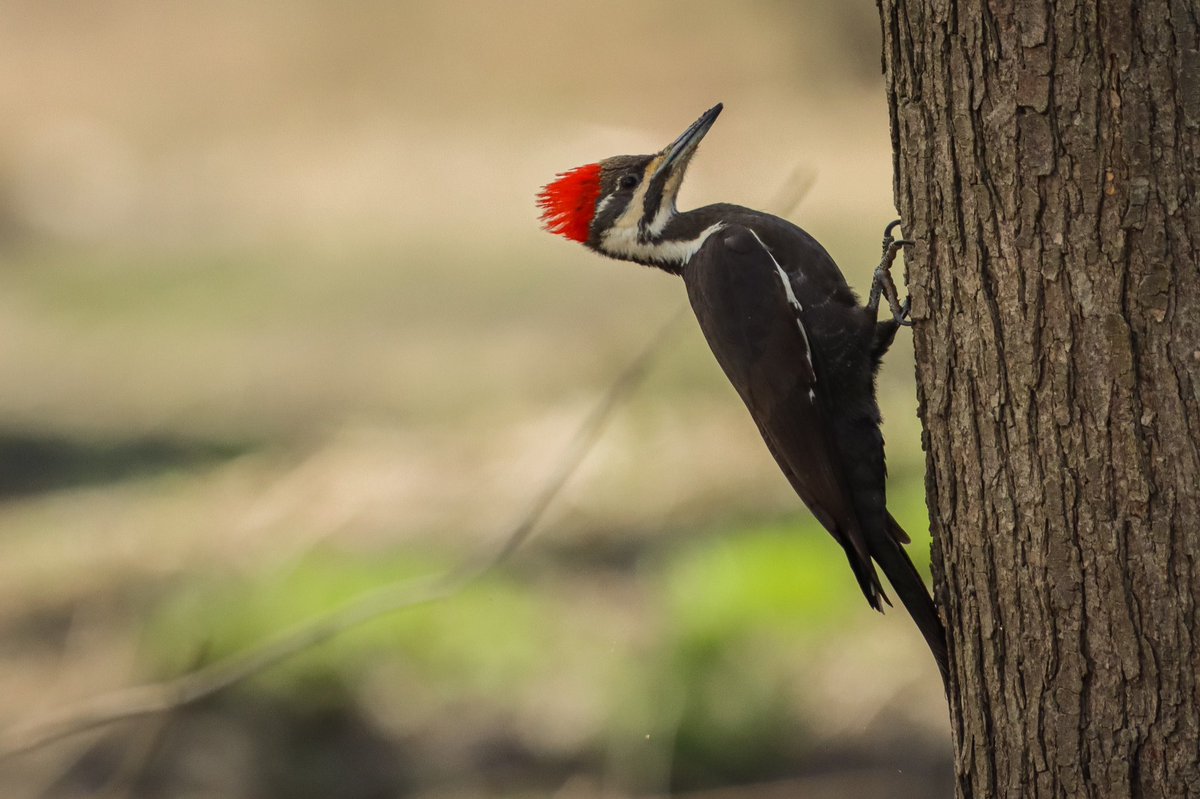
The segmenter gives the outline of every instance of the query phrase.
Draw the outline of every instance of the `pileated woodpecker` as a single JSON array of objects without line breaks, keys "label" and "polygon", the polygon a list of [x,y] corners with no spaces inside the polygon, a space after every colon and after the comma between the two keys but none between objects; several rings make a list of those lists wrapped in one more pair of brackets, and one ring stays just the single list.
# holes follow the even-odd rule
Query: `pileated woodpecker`
[{"label": "pileated woodpecker", "polygon": [[[651,155],[616,156],[562,173],[537,198],[545,228],[609,257],[656,267],[682,277],[696,317],[714,355],[749,410],[775,460],[801,499],[844,549],[856,579],[870,606],[879,611],[887,600],[872,560],[881,568],[931,648],[944,680],[947,674],[945,632],[929,592],[903,548],[910,539],[886,509],[883,441],[874,384],[877,366],[901,324],[907,324],[907,307],[900,307],[887,269],[902,241],[891,240],[892,225],[885,231],[884,254],[867,305],[862,307],[832,258],[810,234],[782,218],[730,204],[717,204],[679,213],[676,198],[689,161],[722,109],[718,103],[662,151]],[[894,318],[876,321],[879,293],[887,296]]]}]

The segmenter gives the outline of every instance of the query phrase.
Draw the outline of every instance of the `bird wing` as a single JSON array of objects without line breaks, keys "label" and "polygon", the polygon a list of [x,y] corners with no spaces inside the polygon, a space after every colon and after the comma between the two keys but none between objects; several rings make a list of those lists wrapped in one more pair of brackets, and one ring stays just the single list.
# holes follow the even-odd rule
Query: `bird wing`
[{"label": "bird wing", "polygon": [[830,424],[820,395],[823,391],[803,317],[803,309],[792,290],[791,280],[753,229],[731,224],[712,234],[688,263],[683,275],[692,307],[713,354],[750,411],[770,451],[798,495],[845,550],[863,593],[876,610],[885,599],[830,431]]}]

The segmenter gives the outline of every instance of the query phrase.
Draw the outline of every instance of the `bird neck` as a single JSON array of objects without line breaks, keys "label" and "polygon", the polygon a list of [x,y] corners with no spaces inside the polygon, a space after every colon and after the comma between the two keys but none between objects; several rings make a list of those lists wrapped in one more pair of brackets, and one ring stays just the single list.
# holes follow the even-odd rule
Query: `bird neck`
[{"label": "bird neck", "polygon": [[721,227],[722,221],[717,214],[708,213],[707,207],[686,212],[673,212],[658,227],[659,231],[635,226],[613,227],[603,233],[597,248],[600,252],[611,257],[659,268],[673,274],[679,274],[708,238]]}]

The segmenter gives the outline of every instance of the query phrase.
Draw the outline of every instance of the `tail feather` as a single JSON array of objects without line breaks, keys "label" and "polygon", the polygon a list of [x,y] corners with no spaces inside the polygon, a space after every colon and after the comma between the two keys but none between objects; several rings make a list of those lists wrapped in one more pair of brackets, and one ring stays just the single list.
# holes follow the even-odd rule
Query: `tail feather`
[{"label": "tail feather", "polygon": [[890,607],[892,604],[884,589],[873,564],[869,558],[861,558],[853,548],[846,543],[843,544],[851,569],[858,583],[859,587],[871,608],[882,613],[884,602]]},{"label": "tail feather", "polygon": [[921,576],[898,541],[907,541],[908,537],[899,524],[888,514],[890,536],[872,554],[892,586],[897,596],[912,618],[923,636],[935,659],[944,684],[948,690],[949,680],[948,653],[945,630],[930,593]]}]

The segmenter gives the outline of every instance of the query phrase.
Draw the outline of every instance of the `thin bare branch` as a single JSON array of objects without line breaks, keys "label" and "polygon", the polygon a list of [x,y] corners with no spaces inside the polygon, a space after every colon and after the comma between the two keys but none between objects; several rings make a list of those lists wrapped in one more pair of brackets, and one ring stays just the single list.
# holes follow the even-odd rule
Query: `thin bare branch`
[{"label": "thin bare branch", "polygon": [[126,688],[84,700],[27,723],[15,725],[0,733],[0,760],[43,747],[55,741],[124,720],[171,711],[209,697],[347,631],[385,615],[452,596],[503,562],[529,538],[544,514],[597,441],[613,415],[644,378],[653,359],[684,315],[687,306],[681,306],[619,375],[587,418],[581,423],[541,490],[496,550],[482,552],[446,573],[388,584],[352,600],[328,614],[301,625],[258,646],[167,681]]},{"label": "thin bare branch", "polygon": [[818,174],[811,168],[797,163],[777,190],[773,199],[767,206],[772,212],[786,219],[793,216],[814,185]]},{"label": "thin bare branch", "polygon": [[[649,367],[689,308],[682,303],[639,353],[616,378],[598,404],[578,428],[553,471],[522,517],[493,551],[483,551],[446,573],[388,584],[356,598],[328,614],[308,622],[248,650],[167,681],[126,688],[90,698],[35,719],[0,731],[0,761],[41,748],[59,740],[125,720],[172,711],[213,695],[358,626],[385,615],[452,596],[503,562],[529,538],[549,507],[597,441],[613,415],[645,377]],[[815,181],[815,174],[797,166],[784,183],[772,206],[785,215],[792,215]]]}]

